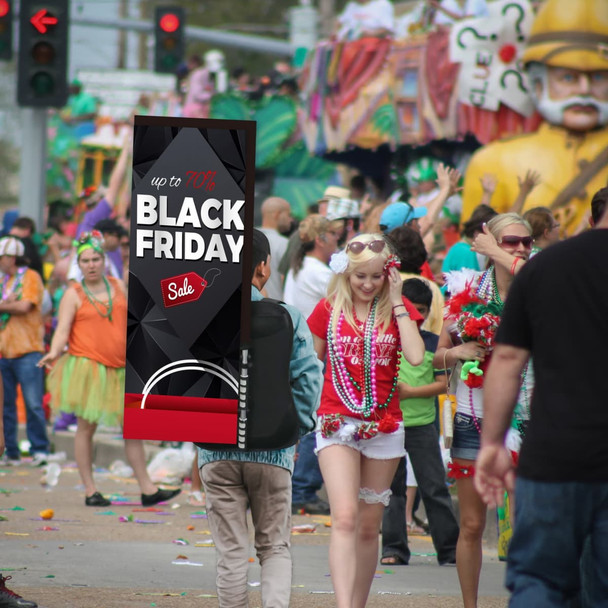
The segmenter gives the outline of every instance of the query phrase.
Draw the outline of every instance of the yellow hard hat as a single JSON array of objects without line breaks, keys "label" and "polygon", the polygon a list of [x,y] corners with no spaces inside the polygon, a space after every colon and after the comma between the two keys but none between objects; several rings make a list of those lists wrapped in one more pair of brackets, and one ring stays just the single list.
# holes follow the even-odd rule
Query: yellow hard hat
[{"label": "yellow hard hat", "polygon": [[546,0],[535,18],[523,57],[523,63],[539,62],[547,65],[587,71],[608,70],[608,0]]}]

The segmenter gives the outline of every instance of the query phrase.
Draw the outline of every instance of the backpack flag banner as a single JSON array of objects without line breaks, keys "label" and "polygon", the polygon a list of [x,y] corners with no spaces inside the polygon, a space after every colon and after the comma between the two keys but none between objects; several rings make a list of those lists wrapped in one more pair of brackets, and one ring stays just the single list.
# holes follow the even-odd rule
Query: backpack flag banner
[{"label": "backpack flag banner", "polygon": [[246,408],[247,346],[250,339],[251,265],[255,155],[255,122],[243,121],[136,116],[134,127],[126,368],[125,381],[124,438],[133,439],[206,442],[237,445],[239,412]]}]

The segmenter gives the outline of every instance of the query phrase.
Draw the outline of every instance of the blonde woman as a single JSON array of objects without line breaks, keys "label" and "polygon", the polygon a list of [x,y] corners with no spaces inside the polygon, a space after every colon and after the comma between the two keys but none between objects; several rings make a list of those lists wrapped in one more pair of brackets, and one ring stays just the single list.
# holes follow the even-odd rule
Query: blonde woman
[{"label": "blonde woman", "polygon": [[399,460],[404,454],[404,437],[397,385],[397,366],[401,354],[413,365],[421,364],[424,356],[424,345],[417,328],[422,318],[413,306],[401,294],[402,281],[396,267],[398,260],[383,237],[377,234],[361,234],[350,240],[345,250],[332,256],[330,265],[335,274],[329,285],[327,298],[320,301],[308,319],[318,357],[327,362],[317,430],[317,453],[329,500],[332,518],[332,531],[329,553],[330,569],[338,608],[361,608],[366,605],[378,558],[378,534],[383,511],[390,497],[390,486]]},{"label": "blonde woman", "polygon": [[[482,537],[486,521],[486,506],[473,486],[474,466],[480,447],[480,434],[483,422],[483,381],[492,350],[494,336],[500,320],[500,315],[515,273],[528,260],[533,242],[530,225],[516,213],[505,213],[493,217],[484,228],[484,234],[496,244],[490,251],[490,266],[482,273],[471,271],[446,273],[446,282],[451,298],[447,303],[447,312],[433,363],[437,369],[457,367],[454,374],[459,379],[455,390],[457,406],[454,422],[454,433],[451,451],[452,462],[449,466],[449,476],[455,479],[459,501],[460,521],[460,532],[456,550],[456,561],[464,608],[476,608],[482,560]],[[530,377],[523,376],[520,418],[523,426],[529,417],[529,402],[531,395]]]}]

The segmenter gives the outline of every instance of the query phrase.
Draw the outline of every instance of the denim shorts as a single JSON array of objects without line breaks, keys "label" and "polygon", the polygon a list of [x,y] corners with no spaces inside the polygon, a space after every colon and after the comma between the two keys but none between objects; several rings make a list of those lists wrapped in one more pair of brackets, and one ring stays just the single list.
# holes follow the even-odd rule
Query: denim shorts
[{"label": "denim shorts", "polygon": [[[339,432],[327,437],[323,437],[321,431],[317,429],[316,436],[316,446],[315,454],[324,448],[334,445],[342,445],[353,448],[368,458],[373,459],[385,460],[399,458],[403,457],[406,453],[404,447],[404,429],[401,423],[399,427],[394,433],[384,433],[380,432],[375,436],[369,439],[356,439],[353,437],[340,436]],[[345,421],[357,425],[361,423],[361,420],[345,417]]]},{"label": "denim shorts", "polygon": [[482,420],[478,418],[475,420],[473,416],[457,412],[454,417],[453,434],[453,440],[450,452],[451,457],[466,460],[475,460],[480,448],[480,434],[478,428],[481,429],[482,424]]}]

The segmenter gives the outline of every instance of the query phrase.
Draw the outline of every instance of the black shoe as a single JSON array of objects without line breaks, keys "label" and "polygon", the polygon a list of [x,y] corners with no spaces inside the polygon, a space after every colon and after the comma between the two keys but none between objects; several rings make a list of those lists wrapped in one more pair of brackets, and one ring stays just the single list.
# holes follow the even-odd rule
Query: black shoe
[{"label": "black shoe", "polygon": [[156,493],[152,494],[141,494],[141,499],[142,505],[147,507],[156,505],[161,502],[167,501],[178,495],[181,491],[181,489],[172,490],[160,489]]},{"label": "black shoe", "polygon": [[329,504],[323,500],[319,499],[318,500],[306,503],[292,503],[292,514],[299,514],[322,515],[329,515],[330,511]]},{"label": "black shoe", "polygon": [[95,492],[93,495],[85,497],[85,506],[104,507],[111,506],[111,501],[107,499],[99,492]]},{"label": "black shoe", "polygon": [[453,557],[446,560],[440,561],[439,564],[441,566],[456,566],[456,561],[455,557]]},{"label": "black shoe", "polygon": [[6,587],[6,581],[11,579],[11,576],[4,577],[0,574],[0,607],[5,608],[37,608],[37,603],[25,599],[20,596]]}]

